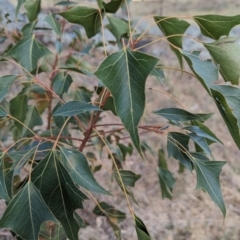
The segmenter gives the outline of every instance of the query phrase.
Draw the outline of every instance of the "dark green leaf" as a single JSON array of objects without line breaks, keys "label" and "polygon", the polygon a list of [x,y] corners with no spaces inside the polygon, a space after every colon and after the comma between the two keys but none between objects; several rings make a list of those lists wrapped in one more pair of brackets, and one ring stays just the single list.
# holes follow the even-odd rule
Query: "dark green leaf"
[{"label": "dark green leaf", "polygon": [[66,66],[62,66],[58,68],[61,69],[75,72],[90,76],[92,75],[91,73],[86,71],[87,70],[81,69],[80,70],[78,66],[78,69],[76,66],[72,65],[64,65]]},{"label": "dark green leaf", "polygon": [[206,154],[211,155],[211,151],[205,138],[198,135],[194,133],[192,133],[188,134],[188,135]]},{"label": "dark green leaf", "polygon": [[25,239],[38,240],[38,232],[39,234],[41,224],[45,221],[51,220],[56,222],[57,221],[43,200],[41,195],[34,185],[29,181],[24,187],[13,199],[9,204],[3,216],[0,221],[0,228],[8,228],[14,231],[18,235],[22,238]]},{"label": "dark green leaf", "polygon": [[121,5],[125,3],[125,0],[111,0],[111,1],[107,3],[103,2],[103,4],[104,8],[107,13],[116,13],[117,11],[121,6]]},{"label": "dark green leaf", "polygon": [[95,179],[89,167],[86,157],[80,152],[75,150],[71,150],[63,148],[61,148],[61,161],[66,170],[67,170],[75,183],[85,188],[90,191],[92,191],[97,193],[110,195],[110,193],[100,186],[96,180]]},{"label": "dark green leaf", "polygon": [[33,33],[36,23],[36,21],[32,22],[31,22],[27,24],[23,27],[21,31],[22,31],[23,37],[30,37]]},{"label": "dark green leaf", "polygon": [[198,114],[193,114],[185,110],[177,108],[164,108],[160,110],[156,110],[152,113],[154,113],[163,117],[169,120],[174,121],[188,121],[197,120],[201,119],[201,116],[196,115]]},{"label": "dark green leaf", "polygon": [[197,184],[196,189],[202,188],[202,189],[206,190],[214,202],[218,205],[222,212],[224,217],[225,217],[226,213],[226,210],[222,195],[221,189],[220,187],[219,176],[223,166],[226,162],[216,161],[205,161],[198,158],[194,158],[194,165],[196,170],[197,178]]},{"label": "dark green leaf", "polygon": [[45,18],[44,22],[45,20],[52,28],[56,33],[58,35],[61,37],[61,27],[60,23],[56,21],[55,16],[55,14],[50,14]]},{"label": "dark green leaf", "polygon": [[63,93],[67,92],[70,86],[73,81],[71,76],[65,72],[61,72],[59,73],[54,77],[53,82],[53,89],[55,93],[61,96],[62,96]]},{"label": "dark green leaf", "polygon": [[9,116],[8,115],[7,111],[0,105],[0,118],[5,117]]},{"label": "dark green leaf", "polygon": [[185,135],[181,133],[175,132],[169,132],[168,134],[167,149],[169,157],[171,157],[171,156],[177,160],[179,160],[185,167],[191,171],[192,169],[192,165],[191,160],[188,153],[188,150],[189,136]]},{"label": "dark green leaf", "polygon": [[8,92],[11,87],[17,76],[13,75],[7,75],[0,77],[0,86],[1,84],[0,91],[0,102],[2,102],[2,101]]},{"label": "dark green leaf", "polygon": [[230,82],[234,84],[238,85],[240,76],[240,63],[239,65],[240,57],[240,41],[239,37],[224,37],[226,38],[221,38],[221,39],[212,43],[206,44],[203,45],[207,48],[215,63],[219,66],[220,72],[226,82]]},{"label": "dark green leaf", "polygon": [[[182,35],[180,34],[184,35],[184,34],[186,30],[190,25],[188,22],[181,20],[177,18],[168,18],[161,16],[155,16],[154,19],[156,23],[166,37],[168,37],[167,40],[172,44],[179,48],[182,48],[182,38],[183,36],[172,36],[171,38],[171,35],[175,35],[177,34]],[[172,50],[177,56],[181,67],[182,67],[182,56],[180,52],[176,49],[170,46]]]},{"label": "dark green leaf", "polygon": [[159,81],[160,82],[162,83],[164,78],[165,78],[165,76],[163,70],[161,69],[161,65],[156,65],[154,69],[152,70],[151,75],[155,76]]},{"label": "dark green leaf", "polygon": [[113,97],[109,97],[104,105],[102,109],[105,111],[110,111],[115,115],[117,115],[114,103]]},{"label": "dark green leaf", "polygon": [[182,50],[182,53],[189,66],[197,78],[208,92],[210,95],[211,93],[209,87],[216,81],[218,80],[218,67],[211,61],[213,60],[206,60],[204,61],[200,60],[199,56],[200,52],[199,51],[189,52]]},{"label": "dark green leaf", "polygon": [[76,220],[80,227],[81,228],[85,228],[88,226],[86,225],[90,225],[82,219],[76,212],[74,212],[74,216]]},{"label": "dark green leaf", "polygon": [[83,208],[82,201],[88,198],[76,187],[69,174],[62,165],[59,161],[57,157],[55,152],[51,152],[41,161],[33,171],[31,175],[33,183],[39,190],[44,200],[54,215],[61,223],[65,231],[68,238],[72,240],[78,240],[79,225],[73,215],[74,211],[78,208]]},{"label": "dark green leaf", "polygon": [[240,99],[240,92],[239,88],[236,88],[231,86],[219,85],[220,86],[214,85],[211,90],[216,104],[228,128],[230,132],[232,137],[239,149],[240,149],[240,137],[239,133],[240,121],[240,113],[239,109]]},{"label": "dark green leaf", "polygon": [[30,22],[32,22],[36,20],[41,9],[41,0],[25,0],[24,6],[26,10],[27,16]]},{"label": "dark green leaf", "polygon": [[74,5],[76,4],[76,2],[68,1],[61,1],[55,4],[57,7],[57,5],[61,6],[65,6]]},{"label": "dark green leaf", "polygon": [[172,199],[172,190],[175,183],[175,180],[171,172],[168,170],[166,161],[164,155],[163,151],[159,150],[158,157],[158,175],[161,189],[162,197],[163,198],[167,198]]},{"label": "dark green leaf", "polygon": [[228,36],[231,29],[235,26],[239,24],[240,24],[240,15],[232,16],[212,15],[200,15],[192,17],[199,26],[201,30],[202,34],[206,36],[216,40],[220,38],[222,36]]},{"label": "dark green leaf", "polygon": [[149,233],[145,225],[141,219],[135,215],[134,214],[135,218],[135,228],[137,233],[138,239],[139,240],[151,240],[150,234]]},{"label": "dark green leaf", "polygon": [[[23,130],[23,124],[26,118],[28,109],[28,99],[27,95],[23,94],[17,96],[10,101],[10,112],[11,116],[12,116],[18,120],[14,120],[14,122],[20,134]],[[20,121],[21,123],[17,122]]]},{"label": "dark green leaf", "polygon": [[108,56],[102,63],[99,68],[95,73],[98,78],[103,82],[105,86],[109,88],[113,96],[117,114],[121,119],[124,125],[130,134],[132,140],[137,150],[141,153],[140,142],[137,127],[142,116],[144,110],[145,104],[145,85],[146,79],[158,61],[158,59],[140,52],[134,52],[127,48],[124,48],[122,51],[114,53]]},{"label": "dark green leaf", "polygon": [[[72,23],[82,25],[85,29],[86,33],[89,39],[95,35],[99,32],[101,24],[101,19],[100,14],[98,9],[82,6],[76,6],[64,12],[59,13],[59,15],[60,15],[68,21]],[[101,14],[103,15],[103,11]]]},{"label": "dark green leaf", "polygon": [[72,116],[83,113],[94,111],[102,111],[101,109],[97,107],[92,105],[85,102],[77,101],[70,101],[65,104],[57,109],[54,113],[53,116]]},{"label": "dark green leaf", "polygon": [[13,57],[17,61],[26,69],[30,72],[37,68],[38,60],[42,57],[46,55],[51,53],[45,46],[36,40],[34,36],[23,37],[12,49],[11,47],[10,51],[5,55],[8,56]]},{"label": "dark green leaf", "polygon": [[8,202],[10,201],[10,198],[8,193],[6,184],[5,180],[4,167],[5,169],[4,164],[4,154],[2,153],[0,153],[1,154],[0,157],[0,198],[4,199],[5,200]]},{"label": "dark green leaf", "polygon": [[[134,172],[127,170],[119,170],[120,175],[123,182],[125,186],[127,186],[134,187],[137,180],[138,180],[142,177],[141,176],[140,174],[135,174]],[[121,182],[117,171],[114,171],[114,175],[116,179],[119,183],[120,185],[121,183]]]}]

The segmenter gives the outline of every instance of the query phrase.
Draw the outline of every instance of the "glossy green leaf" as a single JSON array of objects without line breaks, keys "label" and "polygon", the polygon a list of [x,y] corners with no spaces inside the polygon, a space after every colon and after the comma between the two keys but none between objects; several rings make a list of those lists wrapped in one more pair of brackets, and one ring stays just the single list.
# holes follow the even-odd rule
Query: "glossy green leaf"
[{"label": "glossy green leaf", "polygon": [[104,60],[95,74],[104,84],[111,92],[113,96],[117,114],[120,117],[123,124],[130,134],[132,140],[137,150],[141,153],[140,142],[137,127],[141,118],[142,117],[145,105],[145,87],[146,79],[157,63],[158,59],[149,55],[139,52],[135,52],[125,47],[122,51],[114,53],[110,55]]},{"label": "glossy green leaf", "polygon": [[181,162],[185,167],[191,171],[192,169],[192,165],[191,160],[189,156],[188,151],[189,136],[186,135],[181,133],[175,132],[169,132],[168,134],[167,149],[169,157],[173,156],[172,157]]},{"label": "glossy green leaf", "polygon": [[232,86],[214,85],[211,90],[212,92],[213,97],[218,108],[230,132],[232,137],[239,149],[240,149],[240,136],[239,132],[240,122],[240,113],[239,109],[240,97],[240,92],[239,88],[233,87]]},{"label": "glossy green leaf", "polygon": [[159,150],[158,155],[158,175],[161,189],[162,197],[163,198],[167,198],[172,199],[172,190],[175,183],[175,180],[172,174],[168,169],[165,157],[164,158],[164,154],[162,150]]},{"label": "glossy green leaf", "polygon": [[[99,10],[94,8],[83,6],[76,6],[64,12],[59,13],[61,16],[71,23],[82,25],[85,29],[86,33],[89,39],[95,35],[99,32],[101,25],[101,19],[100,15]],[[101,14],[103,15],[103,11]]]},{"label": "glossy green leaf", "polygon": [[110,0],[112,1],[108,1],[108,3],[103,2],[103,6],[106,12],[109,13],[116,13],[121,6],[121,5],[125,3],[125,0]]},{"label": "glossy green leaf", "polygon": [[63,165],[68,171],[74,182],[90,191],[102,194],[105,194],[110,195],[110,193],[100,186],[98,182],[95,179],[89,167],[86,157],[80,152],[76,150],[71,150],[64,148],[60,148],[61,152],[61,161]]},{"label": "glossy green leaf", "polygon": [[65,104],[57,109],[54,113],[53,116],[72,116],[83,113],[94,111],[102,111],[101,109],[97,107],[92,105],[85,102],[77,101],[70,101]]},{"label": "glossy green leaf", "polygon": [[185,110],[177,108],[164,108],[160,110],[156,110],[152,113],[154,113],[163,117],[171,121],[188,121],[197,120],[201,119],[201,116],[196,115],[198,114],[193,114]]},{"label": "glossy green leaf", "polygon": [[43,20],[45,21],[49,24],[56,33],[57,35],[61,37],[61,26],[59,22],[55,19],[55,14],[50,14]]},{"label": "glossy green leaf", "polygon": [[27,16],[30,22],[32,22],[36,20],[40,11],[41,11],[41,0],[25,0],[24,4],[24,8],[25,6]]},{"label": "glossy green leaf", "polygon": [[214,61],[219,67],[220,72],[226,82],[230,82],[234,84],[238,85],[240,76],[240,67],[239,63],[240,59],[240,38],[238,37],[224,37],[226,38],[221,38],[221,39],[212,43],[204,44],[204,45],[207,49],[212,57]]},{"label": "glossy green leaf", "polygon": [[5,179],[4,166],[4,154],[2,153],[0,153],[0,198],[6,200],[8,202],[10,201],[10,197],[8,193]]},{"label": "glossy green leaf", "polygon": [[[119,170],[120,175],[125,186],[127,186],[134,187],[137,180],[138,181],[141,177],[141,175],[139,174],[137,174],[129,170]],[[117,181],[121,184],[120,181],[120,179],[117,171],[114,171],[114,175]]]},{"label": "glossy green leaf", "polygon": [[9,116],[8,115],[7,111],[0,105],[0,118],[5,117]]},{"label": "glossy green leaf", "polygon": [[110,22],[110,27],[109,29],[113,34],[116,38],[116,39],[120,46],[122,45],[121,42],[121,38],[129,33],[129,27],[128,22],[124,20],[119,18],[113,17],[108,16],[109,24]]},{"label": "glossy green leaf", "polygon": [[196,170],[197,178],[197,184],[196,189],[202,188],[202,189],[206,190],[214,202],[218,205],[222,212],[224,217],[225,217],[226,214],[226,210],[222,195],[221,189],[220,187],[219,176],[223,166],[226,162],[216,161],[205,161],[201,159],[197,158],[194,158],[194,165]]},{"label": "glossy green leaf", "polygon": [[0,102],[2,102],[2,101],[8,92],[11,87],[17,76],[15,75],[6,75],[1,77],[0,78]]},{"label": "glossy green leaf", "polygon": [[[20,134],[23,130],[23,124],[26,118],[28,109],[28,99],[27,95],[23,94],[17,96],[10,101],[10,112],[11,116],[12,116],[18,120],[19,121],[14,120],[14,124],[15,124]],[[17,122],[20,121],[21,123]]]},{"label": "glossy green leaf", "polygon": [[200,60],[199,56],[200,52],[199,51],[189,52],[183,50],[181,51],[183,56],[187,62],[194,74],[208,92],[210,95],[211,93],[209,87],[216,81],[218,80],[218,67],[211,61],[213,60],[206,60],[204,61]]},{"label": "glossy green leaf", "polygon": [[191,133],[187,135],[204,151],[207,155],[211,155],[211,151],[205,138],[194,133]]},{"label": "glossy green leaf", "polygon": [[204,35],[211,38],[216,40],[220,38],[222,36],[228,36],[231,29],[235,26],[239,24],[240,24],[240,15],[232,16],[213,15],[208,14],[210,15],[198,15],[193,17],[194,21],[198,24],[203,35]]},{"label": "glossy green leaf", "polygon": [[26,69],[30,72],[37,68],[38,60],[42,57],[46,55],[51,53],[45,46],[36,40],[34,36],[23,37],[13,48],[11,48],[9,52],[7,52],[6,56],[13,57],[18,62],[22,65],[22,67]]},{"label": "glossy green leaf", "polygon": [[61,72],[59,73],[54,77],[53,82],[53,89],[55,93],[61,96],[68,91],[68,90],[70,86],[73,81],[71,76],[65,72]]},{"label": "glossy green leaf", "polygon": [[137,233],[138,239],[139,240],[151,240],[150,234],[149,233],[145,225],[141,219],[135,215],[134,214],[135,218],[135,228]]},{"label": "glossy green leaf", "polygon": [[24,187],[13,199],[9,204],[0,221],[0,228],[8,228],[13,231],[23,239],[38,240],[38,232],[39,234],[41,224],[45,221],[57,221],[45,203],[40,193],[32,183],[28,182]]},{"label": "glossy green leaf", "polygon": [[78,240],[79,225],[73,215],[74,211],[79,208],[83,208],[83,201],[88,198],[78,189],[67,171],[59,161],[57,157],[55,152],[51,152],[41,161],[33,171],[31,175],[34,185],[38,188],[44,200],[54,215],[61,223],[65,231],[68,238],[72,240]]},{"label": "glossy green leaf", "polygon": [[[167,40],[172,44],[179,48],[182,48],[182,37],[184,36],[173,36],[176,35],[184,35],[184,34],[186,30],[190,25],[188,22],[181,20],[177,18],[170,18],[161,16],[155,16],[154,19],[157,25],[161,30],[166,37],[168,37]],[[182,56],[180,52],[176,49],[170,46],[172,50],[176,55],[179,61],[181,68],[182,66]],[[173,35],[172,37],[170,36]]]}]

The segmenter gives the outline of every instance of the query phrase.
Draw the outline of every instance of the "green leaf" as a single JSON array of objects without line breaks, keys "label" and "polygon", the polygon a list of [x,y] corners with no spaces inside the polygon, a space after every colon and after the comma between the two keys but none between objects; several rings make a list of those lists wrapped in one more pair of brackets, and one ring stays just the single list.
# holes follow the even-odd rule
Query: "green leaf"
[{"label": "green leaf", "polygon": [[151,240],[150,234],[149,233],[145,225],[141,219],[134,214],[135,218],[135,228],[137,233],[138,239],[139,240]]},{"label": "green leaf", "polygon": [[101,109],[97,107],[92,105],[85,102],[77,101],[70,101],[65,104],[57,109],[54,113],[53,116],[73,116],[78,114],[83,113],[94,111],[102,111]]},{"label": "green leaf", "polygon": [[[138,181],[141,177],[141,175],[139,174],[135,174],[134,172],[127,170],[119,170],[120,175],[125,186],[127,186],[134,187],[137,180]],[[117,171],[114,171],[114,175],[116,179],[119,183],[121,186],[121,180],[120,182],[119,176]]]},{"label": "green leaf", "polygon": [[43,200],[41,195],[34,185],[29,181],[24,187],[13,199],[9,204],[0,221],[0,228],[8,228],[13,231],[23,239],[38,240],[38,234],[40,230],[40,227],[43,222],[48,220],[56,222],[57,221]]},{"label": "green leaf", "polygon": [[222,212],[224,217],[225,217],[226,214],[226,210],[222,195],[221,189],[220,187],[219,176],[223,166],[226,162],[218,161],[205,161],[201,159],[197,158],[194,158],[194,165],[196,170],[197,178],[197,182],[196,189],[202,188],[202,189],[206,190],[214,202],[218,205]]},{"label": "green leaf", "polygon": [[218,80],[218,67],[211,61],[213,60],[206,60],[204,61],[200,60],[199,56],[200,52],[199,51],[195,51],[191,53],[186,51],[182,50],[182,54],[196,77],[208,92],[211,95],[210,87],[214,82]]},{"label": "green leaf", "polygon": [[[181,20],[177,18],[170,18],[161,16],[155,16],[154,19],[158,27],[160,28],[164,35],[168,37],[167,40],[172,44],[179,48],[182,48],[182,38],[183,36],[172,36],[171,38],[171,35],[181,34],[184,35],[184,34],[186,30],[190,25],[188,22]],[[181,67],[182,69],[182,56],[180,52],[176,49],[171,46],[170,46],[172,50],[176,55],[179,61]]]},{"label": "green leaf", "polygon": [[90,76],[92,75],[91,73],[86,71],[87,70],[82,69],[78,69],[80,68],[73,65],[64,65],[66,66],[62,66],[58,68],[61,69],[75,72]]},{"label": "green leaf", "polygon": [[38,60],[42,57],[46,55],[51,53],[46,47],[35,39],[34,36],[28,36],[23,38],[12,48],[11,48],[9,52],[7,52],[6,56],[13,57],[18,62],[26,69],[30,72],[37,68]]},{"label": "green leaf", "polygon": [[9,116],[8,115],[7,111],[0,105],[0,118],[5,117]]},{"label": "green leaf", "polygon": [[57,3],[56,2],[55,6],[59,5],[60,6],[64,6],[75,5],[76,3],[77,2],[67,1],[61,1]]},{"label": "green leaf", "polygon": [[231,29],[235,26],[239,24],[240,24],[240,15],[232,16],[212,15],[199,15],[193,17],[194,21],[198,24],[203,35],[204,35],[211,38],[216,40],[220,38],[222,36],[228,36]]},{"label": "green leaf", "polygon": [[65,72],[61,72],[59,73],[54,77],[53,82],[53,89],[55,93],[61,96],[64,94],[62,93],[67,93],[68,90],[70,86],[73,81],[71,76]]},{"label": "green leaf", "polygon": [[11,87],[17,76],[13,75],[7,75],[0,77],[0,86],[1,84],[0,93],[0,102],[2,102],[2,101],[8,92]]},{"label": "green leaf", "polygon": [[107,13],[116,13],[121,6],[121,5],[125,3],[125,0],[111,0],[111,1],[107,3],[103,2],[103,4],[104,8]]},{"label": "green leaf", "polygon": [[164,108],[160,110],[156,110],[152,112],[163,117],[171,121],[188,121],[197,120],[201,119],[201,116],[196,115],[198,114],[193,114],[185,110],[177,108]]},{"label": "green leaf", "polygon": [[32,22],[36,20],[41,9],[41,0],[25,0],[24,6],[26,10],[27,16],[30,22]]},{"label": "green leaf", "polygon": [[135,52],[125,47],[122,51],[114,53],[110,55],[104,60],[95,74],[111,92],[113,96],[117,114],[120,117],[123,124],[130,134],[132,140],[137,150],[141,153],[140,142],[137,127],[141,118],[142,117],[145,105],[145,87],[146,79],[157,63],[158,59],[140,52]]},{"label": "green leaf", "polygon": [[162,150],[159,150],[158,155],[158,174],[161,190],[163,200],[165,198],[173,199],[172,198],[172,190],[175,183],[175,180],[172,174],[168,169],[167,164],[165,159],[164,154]]},{"label": "green leaf", "polygon": [[194,133],[191,133],[187,135],[203,150],[206,154],[211,155],[211,151],[205,138],[198,135]]},{"label": "green leaf", "polygon": [[185,167],[191,171],[192,169],[192,165],[191,160],[188,154],[187,155],[188,150],[189,136],[186,135],[181,133],[175,132],[169,132],[168,134],[167,149],[169,157],[171,157],[171,156],[177,160],[179,160]]},{"label": "green leaf", "polygon": [[55,16],[55,14],[50,14],[43,20],[45,21],[49,24],[56,33],[57,35],[61,37],[61,27],[60,23],[56,21]]},{"label": "green leaf", "polygon": [[110,29],[109,29],[113,34],[116,38],[119,45],[120,46],[122,46],[121,42],[121,38],[129,33],[129,27],[128,22],[125,21],[125,20],[114,17],[107,16],[110,24]]},{"label": "green leaf", "polygon": [[108,221],[113,229],[117,240],[121,240],[121,230],[118,226],[118,222],[119,223],[126,219],[126,214],[120,211],[115,209],[115,207],[110,205],[105,202],[101,202],[94,208],[93,213],[99,216],[106,216]]},{"label": "green leaf", "polygon": [[[25,121],[24,122],[25,125],[32,130],[36,126],[41,126],[43,123],[42,119],[38,112],[37,108],[34,106],[29,106],[28,109]],[[23,128],[22,137],[31,136],[33,135],[27,128]]]},{"label": "green leaf", "polygon": [[[18,120],[19,121],[14,120],[14,124],[15,124],[20,134],[22,132],[24,127],[23,127],[22,123],[23,124],[26,118],[28,109],[28,99],[27,95],[23,94],[17,96],[10,101],[10,112],[11,116],[12,116]],[[21,123],[17,122],[20,121]]]},{"label": "green leaf", "polygon": [[15,18],[17,19],[20,9],[26,0],[18,0],[18,2],[15,13]]},{"label": "green leaf", "polygon": [[165,76],[163,70],[161,69],[162,65],[156,65],[154,69],[152,70],[151,75],[155,76],[159,82],[163,83],[163,81],[165,78]]},{"label": "green leaf", "polygon": [[7,201],[8,202],[10,201],[10,197],[7,190],[5,179],[4,168],[5,168],[4,165],[4,154],[0,153],[1,154],[0,157],[0,198],[1,198]]},{"label": "green leaf", "polygon": [[[89,39],[95,35],[99,32],[101,25],[101,19],[100,14],[98,9],[82,6],[76,6],[64,12],[59,13],[61,16],[71,23],[82,25],[85,29],[86,33]],[[103,15],[103,11],[101,14]]]},{"label": "green leaf", "polygon": [[66,170],[67,170],[75,183],[81,186],[90,191],[102,194],[105,194],[110,195],[110,193],[100,186],[98,182],[95,179],[89,167],[86,157],[80,152],[75,150],[71,150],[64,148],[60,147],[61,153],[61,161]]},{"label": "green leaf", "polygon": [[240,137],[239,133],[240,121],[240,113],[239,109],[240,99],[240,91],[238,88],[230,86],[213,85],[211,90],[212,92],[213,97],[218,108],[230,132],[232,137],[239,149],[240,149]]},{"label": "green leaf", "polygon": [[238,37],[224,37],[226,38],[221,38],[221,39],[212,43],[206,44],[203,45],[207,48],[215,63],[219,65],[219,69],[221,74],[226,82],[230,82],[237,85],[239,84],[240,72],[240,38]]},{"label": "green leaf", "polygon": [[31,22],[25,25],[24,26],[21,31],[22,31],[23,37],[31,37],[33,33],[36,23],[36,21],[32,22]]},{"label": "green leaf", "polygon": [[76,187],[69,174],[59,161],[57,157],[55,152],[51,152],[41,161],[33,171],[31,175],[33,183],[39,190],[44,200],[54,215],[61,223],[65,231],[68,238],[72,240],[78,240],[79,225],[73,215],[74,211],[78,208],[83,208],[82,201],[88,198]]}]

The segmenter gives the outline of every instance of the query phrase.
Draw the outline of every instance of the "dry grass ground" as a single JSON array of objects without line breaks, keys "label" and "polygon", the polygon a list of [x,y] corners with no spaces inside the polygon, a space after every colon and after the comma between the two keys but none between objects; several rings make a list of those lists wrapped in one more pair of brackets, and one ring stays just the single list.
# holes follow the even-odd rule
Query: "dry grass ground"
[{"label": "dry grass ground", "polygon": [[[201,191],[195,191],[196,176],[186,171],[182,174],[178,174],[178,162],[172,159],[168,160],[169,167],[177,180],[174,188],[172,201],[166,199],[162,200],[156,170],[156,156],[148,155],[147,161],[142,161],[137,154],[127,160],[124,167],[142,175],[142,178],[138,181],[134,190],[135,197],[139,202],[138,206],[133,204],[134,211],[145,223],[151,234],[153,240],[240,240],[240,176],[239,153],[212,100],[197,80],[179,72],[169,70],[165,72],[166,78],[164,86],[154,79],[149,79],[146,86],[160,89],[175,96],[187,110],[194,112],[216,112],[210,121],[206,121],[208,125],[224,143],[224,146],[216,144],[211,147],[216,160],[228,161],[223,170],[221,177],[222,190],[227,209],[227,217],[223,219],[220,211],[212,201],[209,196]],[[213,13],[233,15],[238,14],[240,9],[238,1],[206,1],[187,0],[175,1],[164,1],[145,3],[136,2],[130,6],[132,16],[160,15],[188,15]],[[91,226],[81,230],[79,236],[80,240],[115,240],[113,232],[103,217],[96,218],[87,211],[81,211],[83,215],[90,222]],[[164,107],[180,107],[177,102],[162,93],[146,90],[147,96],[147,105],[143,122],[166,124],[161,118],[151,114],[152,110]],[[120,209],[128,212],[126,201],[115,185],[104,180],[109,178],[109,173],[103,172],[97,175],[98,180],[108,189],[116,193],[116,197],[105,199],[101,196],[96,196],[99,201],[104,200],[115,205]],[[165,66],[178,67],[175,57],[166,45],[158,44],[150,49],[159,48],[163,49],[161,58]],[[121,224],[123,240],[137,240],[132,220],[128,213],[127,220]],[[152,148],[156,151],[160,148],[165,148],[166,138],[152,134],[147,137]],[[86,204],[87,209],[93,209],[94,205],[89,200]],[[103,156],[102,161],[111,164],[105,155]],[[0,239],[6,239],[4,235],[0,235]],[[170,126],[169,131],[174,130]]]}]

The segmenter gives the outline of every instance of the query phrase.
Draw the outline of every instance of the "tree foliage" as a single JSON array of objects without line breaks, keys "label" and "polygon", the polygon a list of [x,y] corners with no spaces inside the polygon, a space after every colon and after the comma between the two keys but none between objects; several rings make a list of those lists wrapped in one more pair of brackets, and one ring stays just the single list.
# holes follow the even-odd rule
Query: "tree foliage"
[{"label": "tree foliage", "polygon": [[[166,119],[170,125],[166,127],[155,124],[143,125],[141,121],[146,107],[146,82],[149,76],[154,75],[161,81],[164,77],[164,66],[160,64],[158,56],[152,56],[136,49],[136,45],[148,34],[139,32],[130,19],[127,21],[114,15],[125,2],[121,0],[96,1],[95,7],[77,5],[73,2],[63,1],[56,4],[57,11],[52,9],[44,20],[56,37],[55,48],[44,44],[37,34],[37,23],[42,1],[18,0],[16,11],[16,20],[24,10],[28,19],[20,30],[7,32],[1,42],[11,39],[11,43],[2,55],[0,65],[14,64],[18,74],[0,76],[0,198],[5,200],[7,207],[0,221],[0,228],[7,228],[20,239],[31,240],[46,232],[44,226],[50,222],[59,235],[51,236],[55,239],[65,236],[71,240],[77,240],[79,230],[89,225],[76,210],[83,208],[83,202],[88,199],[96,203],[93,213],[97,216],[105,216],[117,238],[121,240],[121,229],[118,224],[125,220],[127,209],[120,209],[106,202],[97,202],[98,194],[104,194],[107,200],[114,195],[108,185],[101,184],[95,177],[95,173],[105,168],[111,173],[111,180],[117,184],[125,196],[139,240],[151,239],[151,234],[143,222],[133,209],[137,202],[131,190],[142,176],[124,168],[125,162],[133,153],[142,161],[146,160],[146,151],[152,151],[149,144],[142,141],[140,133],[154,132],[159,139],[165,139],[166,153],[160,148],[154,155],[158,162],[156,166],[156,174],[159,179],[162,197],[172,199],[175,180],[174,175],[169,168],[167,159],[171,157],[177,160],[181,167],[196,173],[197,182],[196,189],[200,188],[207,192],[225,217],[226,209],[220,186],[219,176],[226,161],[214,161],[210,144],[222,142],[209,128],[205,122],[213,114],[205,113],[192,113],[184,109],[175,107],[156,109],[151,113],[160,120]],[[203,86],[215,103],[236,145],[240,150],[240,113],[239,109],[240,91],[238,87],[240,72],[239,58],[240,54],[240,38],[227,36],[231,29],[240,23],[240,16],[203,15],[190,17],[200,26],[202,34],[212,39],[210,43],[202,43],[213,59],[201,60],[199,51],[189,52],[183,49],[182,40],[190,24],[186,19],[173,16],[151,16],[165,37],[159,39],[167,42],[179,61],[181,70],[184,62],[190,67],[191,73]],[[114,45],[119,48],[114,52],[109,54],[104,36],[104,29],[108,29],[116,38]],[[63,42],[63,36],[70,30],[76,34],[69,45]],[[78,79],[92,79],[89,83],[95,91],[86,89],[84,85],[79,85]],[[119,120],[117,124],[106,122],[106,116],[115,115]],[[94,57],[95,49],[102,49],[105,54],[104,59]],[[110,170],[101,158],[106,152],[111,162]],[[221,76],[229,85],[216,84]],[[102,36],[102,41],[96,42],[92,39],[97,35]],[[98,63],[98,67],[89,60],[92,56]],[[194,150],[190,149],[191,142],[195,144]],[[1,134],[8,129],[8,136]],[[72,30],[74,26],[81,26],[76,30]],[[79,29],[83,28],[85,35]],[[23,175],[23,168],[27,174]]]}]

